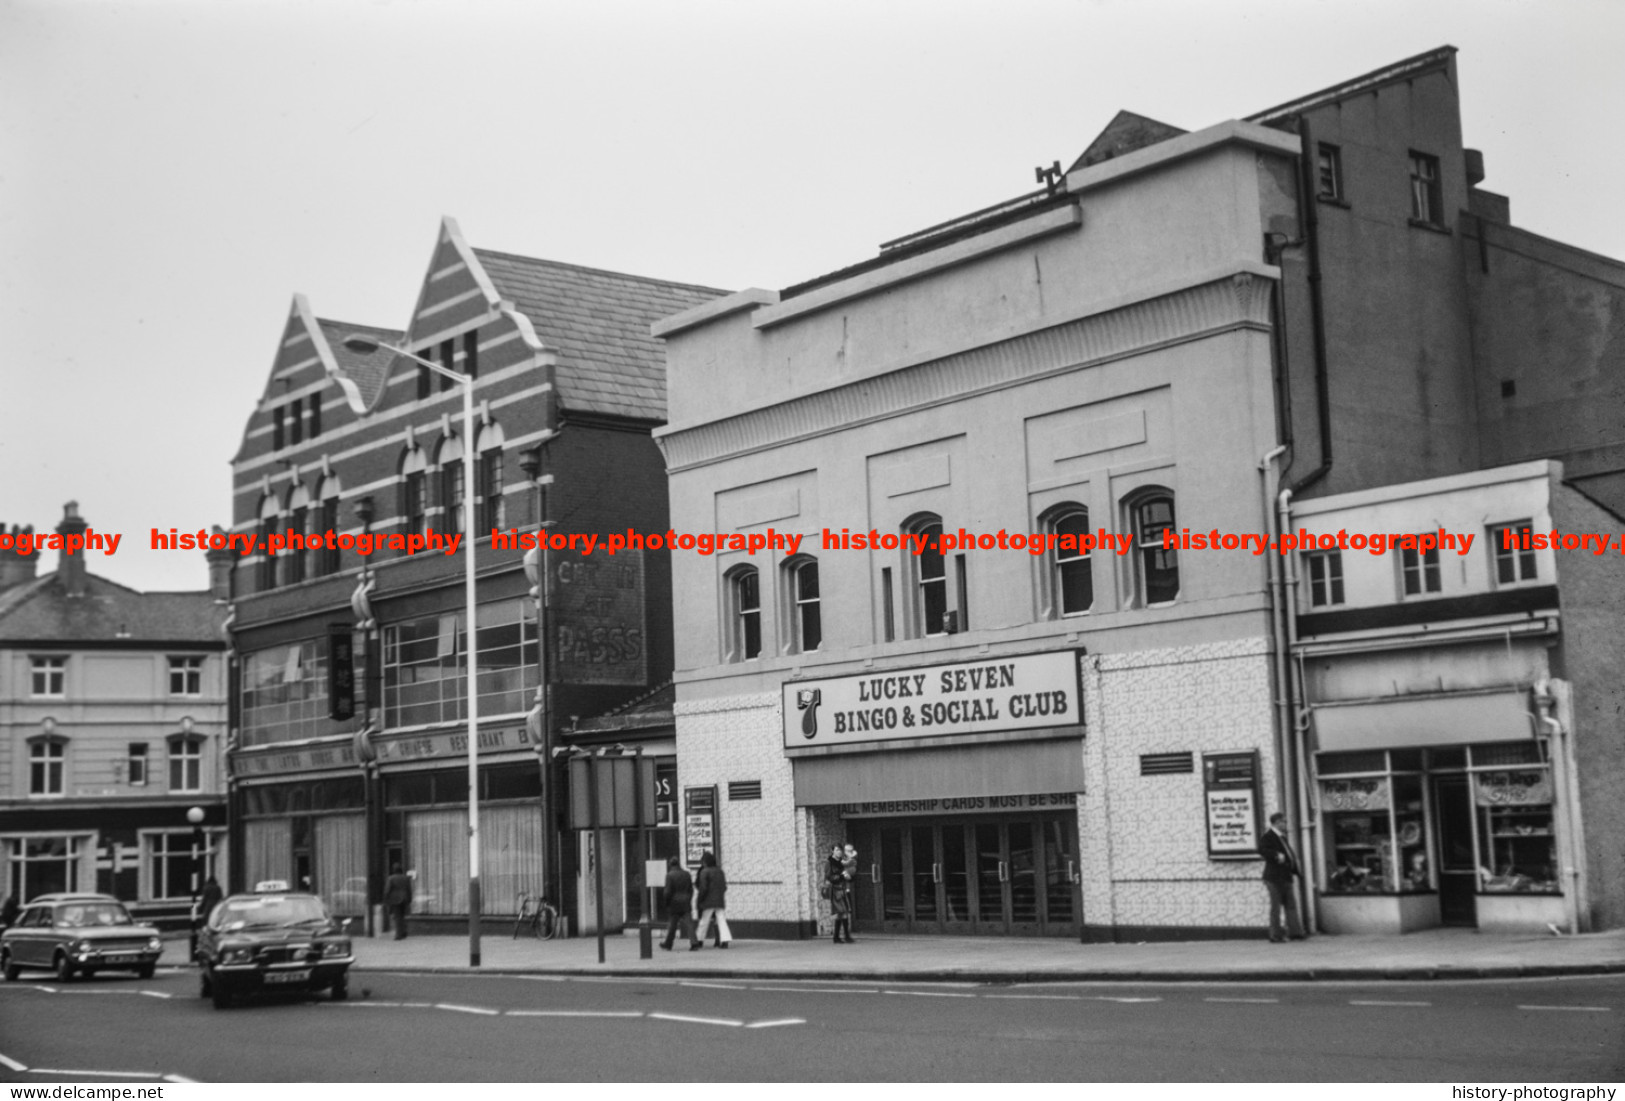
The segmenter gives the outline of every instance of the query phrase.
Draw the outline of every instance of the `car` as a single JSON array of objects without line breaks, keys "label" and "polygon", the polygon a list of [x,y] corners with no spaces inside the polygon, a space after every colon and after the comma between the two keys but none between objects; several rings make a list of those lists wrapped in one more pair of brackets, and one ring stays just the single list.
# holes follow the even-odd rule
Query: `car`
[{"label": "car", "polygon": [[87,893],[53,893],[35,897],[21,911],[16,922],[0,936],[0,966],[7,981],[15,981],[23,969],[52,970],[60,982],[70,982],[80,973],[88,977],[99,971],[131,970],[143,979],[152,977],[162,948],[159,930],[151,925],[137,924],[121,902],[110,895]]},{"label": "car", "polygon": [[354,959],[347,921],[338,921],[331,916],[320,898],[310,893],[288,891],[282,883],[262,883],[252,892],[230,895],[216,906],[199,932],[197,958],[201,971],[200,995],[211,998],[216,1009],[227,1009],[237,998],[261,992],[327,992],[333,1000],[344,1000],[348,993],[348,970]]}]

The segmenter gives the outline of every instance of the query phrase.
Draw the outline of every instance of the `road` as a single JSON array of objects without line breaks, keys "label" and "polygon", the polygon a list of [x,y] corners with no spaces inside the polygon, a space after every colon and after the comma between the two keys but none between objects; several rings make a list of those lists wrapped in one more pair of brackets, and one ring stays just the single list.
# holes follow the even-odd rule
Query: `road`
[{"label": "road", "polygon": [[695,981],[357,972],[348,1003],[294,999],[254,1002],[219,1012],[197,995],[196,973],[175,968],[148,980],[110,976],[60,986],[47,977],[0,984],[0,1080],[33,1083],[99,1078],[213,1081],[827,1081],[1259,1081],[1589,1082],[1625,1078],[1625,977],[1479,982],[1384,983],[943,985],[779,980]]}]

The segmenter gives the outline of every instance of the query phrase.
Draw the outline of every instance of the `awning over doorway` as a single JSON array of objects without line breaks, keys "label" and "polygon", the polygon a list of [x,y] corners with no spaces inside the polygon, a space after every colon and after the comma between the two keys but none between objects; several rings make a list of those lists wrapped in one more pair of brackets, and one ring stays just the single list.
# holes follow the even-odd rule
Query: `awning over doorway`
[{"label": "awning over doorway", "polygon": [[1082,739],[958,746],[803,758],[793,761],[795,800],[797,806],[830,805],[879,800],[909,800],[1022,793],[1037,794],[1084,791]]},{"label": "awning over doorway", "polygon": [[1361,703],[1317,706],[1313,712],[1317,748],[1321,751],[1348,751],[1528,740],[1534,736],[1526,693],[1515,689],[1502,692],[1400,699]]}]

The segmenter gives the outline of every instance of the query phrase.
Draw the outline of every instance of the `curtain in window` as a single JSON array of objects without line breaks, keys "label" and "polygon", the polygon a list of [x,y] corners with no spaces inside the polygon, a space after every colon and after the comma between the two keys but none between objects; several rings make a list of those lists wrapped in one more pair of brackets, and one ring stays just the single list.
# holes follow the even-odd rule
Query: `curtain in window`
[{"label": "curtain in window", "polygon": [[360,916],[364,914],[367,896],[365,815],[325,815],[315,819],[314,845],[315,891],[326,903],[331,913],[340,916]]},{"label": "curtain in window", "polygon": [[251,888],[257,882],[270,879],[292,880],[292,819],[247,820],[244,826],[245,885]]},{"label": "curtain in window", "polygon": [[468,849],[466,809],[451,810],[414,812],[405,816],[408,872],[415,873],[413,912],[423,914],[467,914]]},{"label": "curtain in window", "polygon": [[543,890],[542,868],[543,859],[542,816],[537,806],[482,807],[480,823],[481,840],[482,912],[504,914],[516,912],[519,893],[540,894]]}]

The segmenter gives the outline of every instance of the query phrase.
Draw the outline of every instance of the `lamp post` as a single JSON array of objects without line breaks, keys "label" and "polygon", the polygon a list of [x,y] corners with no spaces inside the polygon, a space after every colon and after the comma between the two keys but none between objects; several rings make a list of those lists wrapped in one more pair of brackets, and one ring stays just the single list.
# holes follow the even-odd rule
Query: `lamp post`
[{"label": "lamp post", "polygon": [[555,805],[554,767],[552,757],[552,695],[551,577],[547,537],[553,522],[549,516],[549,494],[551,475],[543,475],[543,445],[521,451],[519,462],[522,471],[535,488],[535,513],[538,541],[537,548],[526,553],[527,570],[534,564],[535,595],[538,615],[537,632],[540,643],[539,684],[536,699],[539,709],[539,737],[543,795],[543,894],[562,907],[562,886],[554,884],[561,857],[554,840],[557,830],[558,810]]},{"label": "lamp post", "polygon": [[200,861],[205,841],[203,827],[205,812],[201,807],[193,806],[186,813],[186,817],[192,828],[192,836],[190,870],[191,904],[189,925],[190,929],[190,946],[189,959],[196,959],[199,921],[198,911],[200,887]]},{"label": "lamp post", "polygon": [[343,340],[343,346],[352,351],[365,355],[382,350],[410,360],[440,376],[454,381],[462,387],[463,431],[463,498],[465,553],[465,584],[467,659],[467,718],[469,909],[469,965],[476,968],[481,965],[479,921],[481,910],[478,775],[478,724],[475,526],[474,503],[475,475],[472,390],[474,379],[397,346],[386,344],[363,334],[352,334]]}]

